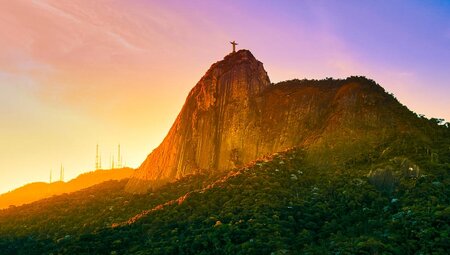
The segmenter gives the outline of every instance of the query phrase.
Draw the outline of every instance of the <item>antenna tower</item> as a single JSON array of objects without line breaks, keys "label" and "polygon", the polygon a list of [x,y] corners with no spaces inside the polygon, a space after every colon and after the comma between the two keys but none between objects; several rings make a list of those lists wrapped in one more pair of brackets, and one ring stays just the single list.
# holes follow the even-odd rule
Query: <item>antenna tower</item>
[{"label": "antenna tower", "polygon": [[118,153],[117,164],[117,168],[122,168],[122,159],[121,155],[120,144],[118,144]]},{"label": "antenna tower", "polygon": [[101,157],[99,155],[99,146],[97,143],[96,148],[96,156],[95,169],[97,169],[97,170],[101,168]]},{"label": "antenna tower", "polygon": [[112,169],[116,168],[114,166],[114,157],[115,156],[111,155],[111,169]]},{"label": "antenna tower", "polygon": [[61,163],[60,174],[60,181],[63,182],[64,180],[64,168],[62,164]]}]

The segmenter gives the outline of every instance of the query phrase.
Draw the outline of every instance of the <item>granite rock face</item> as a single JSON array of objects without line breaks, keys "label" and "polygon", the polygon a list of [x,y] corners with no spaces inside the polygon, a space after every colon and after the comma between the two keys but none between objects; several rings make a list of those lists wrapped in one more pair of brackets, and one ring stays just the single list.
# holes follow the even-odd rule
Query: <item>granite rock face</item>
[{"label": "granite rock face", "polygon": [[261,63],[247,50],[241,50],[226,56],[223,60],[213,64],[189,94],[185,103],[169,132],[158,148],[151,152],[130,180],[126,188],[127,192],[139,193],[146,192],[149,188],[169,182],[186,175],[202,171],[222,171],[243,165],[262,156],[287,149],[296,146],[308,148],[312,156],[328,162],[353,153],[360,153],[380,143],[383,137],[387,136],[389,128],[384,128],[386,121],[392,126],[400,127],[408,124],[395,117],[394,111],[405,111],[397,101],[372,81],[358,77],[341,80],[308,81],[294,80],[277,84],[271,84],[268,76]]}]

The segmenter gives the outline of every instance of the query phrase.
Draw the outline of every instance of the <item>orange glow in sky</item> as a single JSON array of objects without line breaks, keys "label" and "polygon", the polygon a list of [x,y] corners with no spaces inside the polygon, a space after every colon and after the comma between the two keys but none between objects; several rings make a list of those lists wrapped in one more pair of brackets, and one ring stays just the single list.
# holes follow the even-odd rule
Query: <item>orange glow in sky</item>
[{"label": "orange glow in sky", "polygon": [[[110,154],[116,154],[117,144],[121,143],[123,156],[127,166],[138,167],[145,158],[163,139],[182,106],[188,93],[212,63],[222,59],[232,49],[228,41],[237,40],[239,47],[250,49],[264,64],[273,82],[295,78],[344,78],[351,75],[364,75],[377,81],[411,109],[429,116],[450,119],[448,93],[449,74],[439,69],[448,64],[448,48],[436,55],[417,56],[417,61],[436,63],[440,65],[428,72],[405,61],[397,61],[390,52],[384,60],[378,56],[383,53],[354,47],[355,40],[342,33],[337,22],[345,17],[331,15],[333,8],[307,1],[296,6],[295,1],[272,1],[168,1],[16,0],[0,2],[0,194],[26,183],[37,181],[48,181],[50,169],[57,173],[62,162],[67,180],[81,173],[93,170],[95,163],[95,145],[100,144],[104,168],[109,167]],[[450,31],[442,30],[443,41],[449,43]],[[387,36],[379,40],[389,38],[390,29],[379,29]],[[413,20],[421,19],[420,13],[411,12]],[[439,12],[430,7],[436,19],[441,17]],[[373,26],[390,26],[381,21]],[[363,28],[353,27],[354,31],[363,31]],[[419,54],[420,50],[411,49],[414,54]],[[403,48],[395,43],[389,43],[394,47]],[[428,89],[431,83],[435,86],[433,90]],[[405,34],[410,40],[413,33]]]}]

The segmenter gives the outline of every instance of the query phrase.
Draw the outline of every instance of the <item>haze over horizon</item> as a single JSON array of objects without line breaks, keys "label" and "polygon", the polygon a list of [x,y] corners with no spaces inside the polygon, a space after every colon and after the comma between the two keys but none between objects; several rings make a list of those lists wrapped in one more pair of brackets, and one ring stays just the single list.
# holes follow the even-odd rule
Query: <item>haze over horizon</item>
[{"label": "haze over horizon", "polygon": [[401,1],[378,3],[315,1],[244,1],[189,1],[54,1],[48,0],[25,1],[1,1],[0,42],[0,138],[2,142],[0,152],[0,194],[30,182],[48,181],[50,168],[57,172],[61,163],[65,166],[67,180],[94,168],[96,143],[100,145],[104,168],[108,168],[110,153],[116,154],[116,146],[120,143],[127,166],[137,167],[164,138],[182,106],[187,95],[211,64],[223,58],[232,49],[228,41],[237,40],[239,49],[247,48],[263,63],[273,82],[297,78],[322,79],[327,77],[342,78],[354,75],[363,75],[374,80],[398,98],[400,102],[416,113],[450,120],[450,74],[447,70],[450,66],[450,3],[442,1]]}]

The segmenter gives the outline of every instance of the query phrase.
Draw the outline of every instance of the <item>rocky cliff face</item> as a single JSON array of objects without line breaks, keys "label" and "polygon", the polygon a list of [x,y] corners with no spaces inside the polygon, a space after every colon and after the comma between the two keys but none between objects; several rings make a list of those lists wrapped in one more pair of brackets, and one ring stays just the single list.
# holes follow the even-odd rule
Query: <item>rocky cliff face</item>
[{"label": "rocky cliff face", "polygon": [[312,159],[328,162],[336,161],[347,154],[361,153],[381,143],[384,137],[389,136],[393,126],[398,131],[407,128],[408,122],[399,118],[397,112],[410,112],[372,81],[358,77],[352,77],[345,80],[302,81],[294,80],[277,84],[271,84],[268,76],[261,63],[246,49],[227,55],[223,60],[213,64],[189,94],[181,111],[165,139],[147,158],[135,173],[127,185],[126,191],[138,193],[145,192],[152,187],[198,171],[223,171],[249,162],[259,157],[295,146],[308,148]]}]

